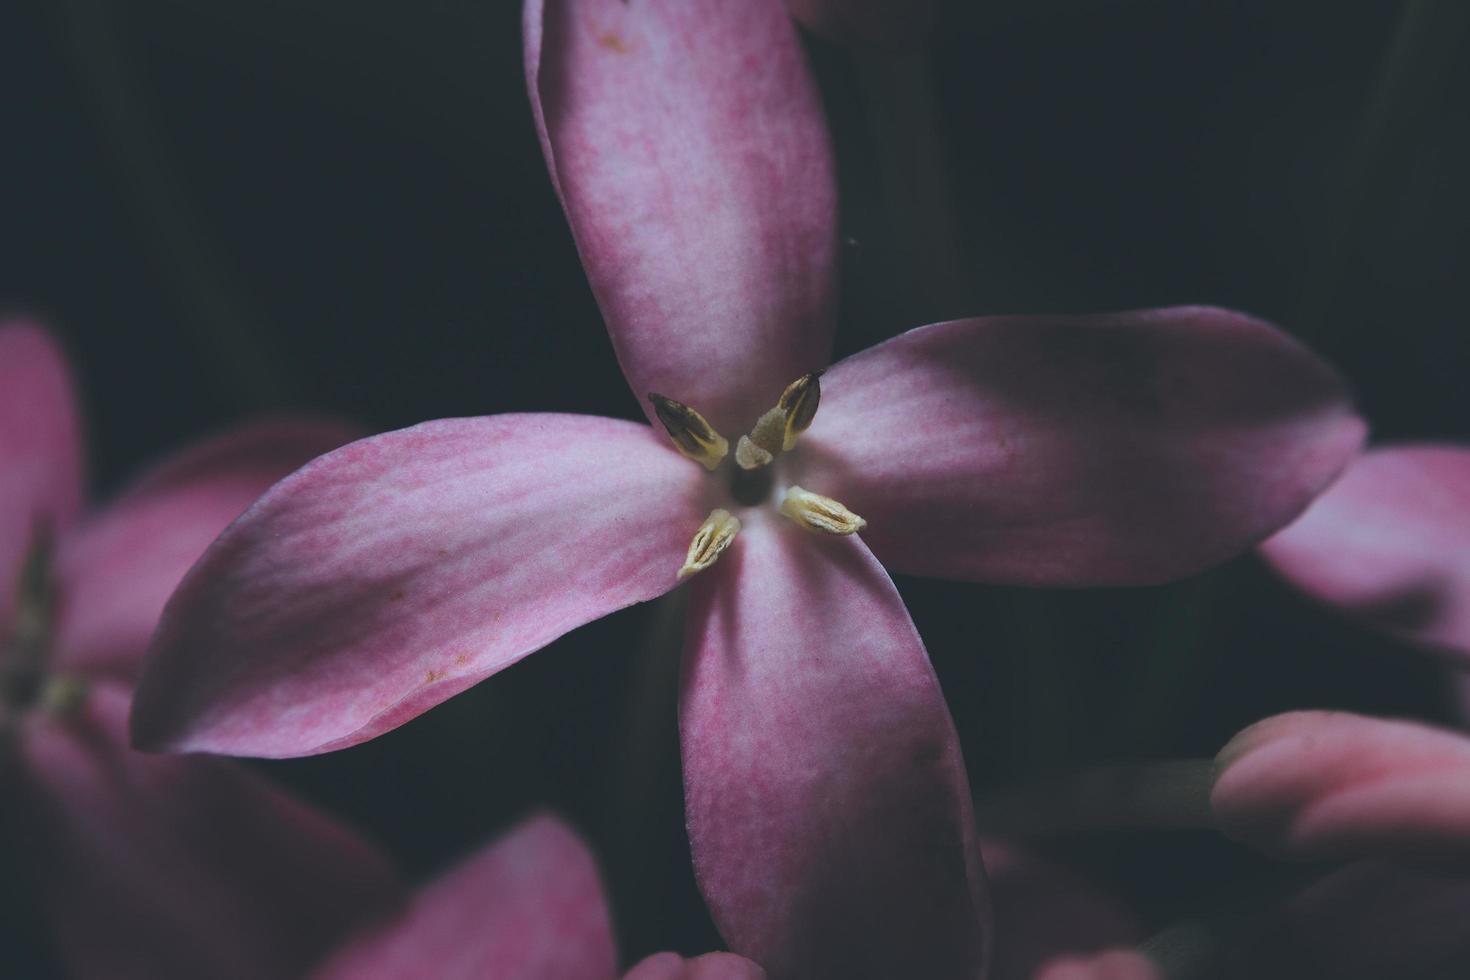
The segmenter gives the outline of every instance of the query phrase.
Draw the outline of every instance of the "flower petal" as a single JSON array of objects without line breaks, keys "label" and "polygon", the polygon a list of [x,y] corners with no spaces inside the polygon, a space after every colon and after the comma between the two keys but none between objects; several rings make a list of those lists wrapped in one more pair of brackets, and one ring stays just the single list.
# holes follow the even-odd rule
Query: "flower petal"
[{"label": "flower petal", "polygon": [[984,839],[981,851],[995,909],[995,954],[990,974],[991,980],[1030,980],[1041,966],[1062,954],[1079,954],[1135,944],[1144,938],[1137,921],[1122,902],[1061,867],[1032,855],[1010,843],[996,839]]},{"label": "flower petal", "polygon": [[58,628],[56,663],[59,667],[91,673],[103,671],[131,679],[141,667],[142,658],[168,596],[213,539],[272,484],[314,458],[360,435],[341,423],[322,420],[281,418],[244,426],[178,454],[148,474],[117,501],[63,540],[56,564],[64,601]]},{"label": "flower petal", "polygon": [[1033,980],[1165,980],[1164,972],[1142,953],[1126,949],[1114,949],[1093,956],[1061,957],[1044,965],[1034,976]]},{"label": "flower petal", "polygon": [[356,442],[314,462],[276,485],[223,534],[188,575],[166,609],[136,699],[133,735],[141,747],[271,756],[302,755],[356,744],[410,719],[581,624],[671,589],[690,538],[709,510],[700,498],[703,475],[641,424],[569,415],[507,415],[433,422]]},{"label": "flower petal", "polygon": [[616,976],[616,952],[607,908],[594,859],[577,835],[555,818],[543,816],[528,820],[420,892],[400,915],[369,926],[312,975],[315,980],[414,980],[428,975],[437,980],[477,980],[502,977],[524,980],[611,980]]},{"label": "flower petal", "polygon": [[1249,727],[1232,739],[1217,759],[1222,768],[1210,798],[1218,821],[1224,833],[1280,858],[1314,860],[1420,855],[1462,858],[1470,856],[1470,738],[1413,722],[1376,719],[1346,713],[1301,711],[1275,716]]},{"label": "flower petal", "polygon": [[1293,519],[1357,452],[1364,431],[1335,372],[1305,348],[1261,321],[1221,309],[1181,308],[1087,317],[1002,317],[956,321],[920,328],[843,361],[823,377],[823,405],[794,457],[801,486],[839,499],[869,522],[864,537],[886,566],[905,572],[979,581],[1068,586],[1146,584],[1190,574],[1237,554]]},{"label": "flower petal", "polygon": [[82,469],[80,426],[69,372],[62,352],[44,331],[22,320],[0,324],[0,633],[8,625],[22,566],[38,532],[54,535],[69,525],[80,508]]},{"label": "flower petal", "polygon": [[760,963],[774,977],[977,977],[985,964],[989,915],[964,766],[948,712],[924,648],[891,581],[857,537],[815,540],[777,517],[754,511],[735,548],[694,582],[687,637],[681,719],[688,821],[695,868],[716,923],[732,949]]},{"label": "flower petal", "polygon": [[919,44],[929,34],[936,17],[935,0],[786,0],[791,16],[814,32],[838,42],[885,49],[898,49]]},{"label": "flower petal", "polygon": [[744,958],[728,953],[711,953],[687,960],[675,953],[666,952],[655,954],[641,961],[625,975],[624,980],[765,980],[766,974],[759,966]]},{"label": "flower petal", "polygon": [[1313,597],[1413,641],[1450,653],[1470,664],[1470,448],[1441,445],[1422,445],[1373,450],[1363,456],[1297,521],[1261,545],[1266,560],[1291,583]]},{"label": "flower petal", "polygon": [[545,155],[625,375],[641,402],[650,390],[692,406],[732,441],[773,405],[787,384],[828,361],[833,323],[835,268],[835,179],[820,101],[793,28],[778,0],[638,0],[529,0],[524,11],[528,82]]},{"label": "flower petal", "polygon": [[249,978],[296,976],[365,916],[377,914],[399,898],[402,889],[385,857],[354,834],[239,766],[218,759],[155,757],[128,750],[126,743],[127,694],[115,686],[98,686],[72,717],[34,716],[21,739],[20,797],[25,849],[56,934],[56,949],[77,976],[120,978]]}]

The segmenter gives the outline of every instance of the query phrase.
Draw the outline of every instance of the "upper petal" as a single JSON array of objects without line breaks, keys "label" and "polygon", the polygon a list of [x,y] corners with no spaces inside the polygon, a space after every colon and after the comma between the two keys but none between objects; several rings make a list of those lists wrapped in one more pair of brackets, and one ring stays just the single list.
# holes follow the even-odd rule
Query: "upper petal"
[{"label": "upper petal", "polygon": [[822,408],[795,456],[800,485],[837,498],[869,521],[864,536],[885,564],[900,571],[980,581],[1073,586],[1155,583],[1195,572],[1241,552],[1294,518],[1359,449],[1364,430],[1335,371],[1302,346],[1265,323],[1237,313],[1207,308],[1177,308],[1087,317],[1001,317],[955,321],[917,329],[843,361],[824,376]]},{"label": "upper petal", "polygon": [[1220,771],[1210,801],[1223,832],[1276,856],[1297,860],[1336,860],[1388,856],[1429,855],[1463,860],[1470,856],[1470,738],[1419,723],[1369,718],[1341,712],[1296,711],[1266,719],[1239,733],[1219,755]]},{"label": "upper petal", "polygon": [[609,916],[595,862],[586,847],[570,829],[552,817],[531,818],[422,890],[401,914],[370,925],[311,976],[316,980],[483,980],[488,977],[521,980],[612,980],[616,974],[616,953]]},{"label": "upper petal", "polygon": [[131,678],[137,671],[164,604],[187,570],[225,527],[275,482],[314,458],[355,438],[360,433],[340,423],[304,418],[280,418],[246,425],[187,450],[160,464],[105,510],[94,515],[63,541],[56,562],[64,602],[57,627],[56,664],[63,669],[107,672]]},{"label": "upper petal", "polygon": [[147,756],[126,745],[127,696],[119,687],[94,688],[74,717],[35,716],[20,740],[20,812],[25,830],[23,859],[29,861],[57,941],[54,946],[76,976],[162,980],[206,977],[233,980],[296,976],[351,928],[388,907],[402,892],[395,874],[383,855],[344,827],[290,797],[247,770],[223,760]]},{"label": "upper petal", "polygon": [[760,963],[774,978],[875,977],[976,978],[985,963],[989,914],[963,763],[950,717],[921,641],[891,581],[857,537],[816,540],[775,517],[756,514],[723,560],[693,582],[680,715],[689,831],[696,872],[716,923],[732,949]]},{"label": "upper petal", "polygon": [[1421,445],[1372,450],[1363,456],[1295,522],[1262,545],[1262,555],[1285,579],[1315,598],[1410,639],[1470,662],[1470,448],[1444,445]]},{"label": "upper petal", "polygon": [[20,569],[38,533],[54,536],[71,522],[80,508],[82,463],[80,428],[70,376],[63,354],[44,331],[22,320],[0,324],[0,634],[5,630],[15,598]]},{"label": "upper petal", "polygon": [[272,756],[300,755],[351,745],[397,726],[585,622],[671,589],[688,542],[708,511],[701,500],[702,474],[641,424],[591,417],[552,415],[506,415],[432,422],[356,442],[317,460],[273,487],[219,538],[187,576],[167,607],[141,680],[134,713],[134,737],[141,747]]},{"label": "upper petal", "polygon": [[545,155],[625,374],[641,402],[650,390],[693,406],[730,438],[750,427],[789,382],[826,364],[830,350],[835,269],[835,181],[821,104],[796,35],[779,0],[527,0],[524,21],[528,82]]}]

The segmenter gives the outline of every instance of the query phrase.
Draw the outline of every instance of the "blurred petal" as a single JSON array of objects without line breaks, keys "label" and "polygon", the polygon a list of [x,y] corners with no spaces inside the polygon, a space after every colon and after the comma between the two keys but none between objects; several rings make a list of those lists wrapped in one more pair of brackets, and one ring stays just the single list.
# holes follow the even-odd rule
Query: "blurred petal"
[{"label": "blurred petal", "polygon": [[1001,317],[948,322],[912,331],[833,366],[822,380],[823,406],[794,456],[801,486],[836,498],[869,521],[864,537],[886,566],[903,572],[979,581],[1072,586],[1154,583],[1190,574],[1241,552],[1294,518],[1357,452],[1364,431],[1335,372],[1306,349],[1261,321],[1221,309],[1179,308],[1088,317]]},{"label": "blurred petal", "polygon": [[401,914],[363,929],[355,939],[312,975],[317,980],[481,980],[488,977],[521,980],[611,980],[616,974],[616,950],[596,864],[583,842],[559,820],[544,816],[530,819],[421,891]]},{"label": "blurred petal", "polygon": [[1141,953],[1131,950],[1112,950],[1093,956],[1059,958],[1049,963],[1034,974],[1034,980],[1165,980],[1165,975],[1153,962]]},{"label": "blurred petal", "polygon": [[1336,871],[1304,889],[1271,915],[1258,940],[1239,951],[1223,975],[1230,980],[1299,980],[1321,977],[1337,980],[1446,980],[1470,975],[1470,879],[1427,868],[1408,868],[1385,862],[1361,862]]},{"label": "blurred petal", "polygon": [[1300,519],[1262,545],[1263,556],[1287,580],[1311,596],[1414,641],[1450,652],[1470,664],[1470,448],[1423,445],[1374,450],[1361,457]]},{"label": "blurred petal", "polygon": [[1335,860],[1401,855],[1470,858],[1470,738],[1413,722],[1383,720],[1336,712],[1298,711],[1271,717],[1242,731],[1223,749],[1217,760],[1222,769],[1212,793],[1212,804],[1222,831],[1274,856],[1298,860]]},{"label": "blurred petal", "polygon": [[695,868],[716,923],[731,948],[763,965],[774,977],[874,977],[975,978],[985,962],[989,915],[963,762],[944,700],[920,639],[887,575],[857,537],[815,540],[777,517],[754,512],[734,549],[693,582],[681,712],[688,823]]},{"label": "blurred petal", "polygon": [[69,719],[36,716],[22,739],[21,799],[27,828],[22,857],[32,862],[57,938],[56,949],[77,976],[117,978],[261,978],[295,976],[364,917],[379,913],[400,896],[400,887],[385,857],[351,832],[240,767],[218,759],[151,757],[126,748],[127,695],[115,687],[98,687]]},{"label": "blurred petal", "polygon": [[916,45],[925,39],[934,23],[936,11],[934,0],[786,0],[791,16],[816,33],[840,43],[863,45],[883,49],[896,49]]},{"label": "blurred petal", "polygon": [[128,493],[65,539],[56,563],[65,601],[58,626],[56,663],[63,669],[110,672],[131,679],[136,673],[165,602],[188,569],[222,530],[275,482],[316,457],[358,436],[343,424],[321,420],[281,418],[245,426],[178,454],[144,477]]},{"label": "blurred petal", "polygon": [[82,463],[80,428],[69,372],[62,353],[46,333],[22,320],[0,324],[0,633],[6,628],[15,599],[19,573],[37,530],[53,535],[71,522],[80,508]]},{"label": "blurred petal", "polygon": [[835,264],[835,182],[822,107],[796,34],[778,0],[529,0],[524,11],[528,82],[545,155],[625,374],[640,401],[652,390],[692,406],[732,440],[772,406],[787,384],[828,361],[833,323]]},{"label": "blurred petal", "polygon": [[310,464],[273,487],[207,551],[167,606],[137,694],[133,735],[142,748],[273,756],[305,755],[355,744],[397,726],[585,622],[672,589],[688,542],[708,511],[699,498],[702,474],[641,424],[575,415],[505,415],[434,422],[356,442]]},{"label": "blurred petal", "polygon": [[993,839],[984,839],[980,848],[995,912],[995,956],[989,976],[992,980],[1030,980],[1041,965],[1064,953],[1088,953],[1116,946],[1132,946],[1145,937],[1127,906],[1064,868],[1036,857],[1011,844]]},{"label": "blurred petal", "polygon": [[759,966],[741,957],[727,953],[711,953],[688,960],[674,953],[667,952],[655,954],[643,960],[625,975],[624,980],[765,980],[766,974]]}]

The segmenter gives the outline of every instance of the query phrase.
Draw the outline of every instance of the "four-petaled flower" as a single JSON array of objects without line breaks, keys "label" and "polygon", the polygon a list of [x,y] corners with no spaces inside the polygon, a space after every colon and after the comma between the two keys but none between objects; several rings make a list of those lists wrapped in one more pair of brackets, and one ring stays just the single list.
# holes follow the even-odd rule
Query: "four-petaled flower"
[{"label": "four-petaled flower", "polygon": [[314,462],[273,488],[208,551],[167,608],[133,717],[136,742],[145,748],[287,757],[348,746],[390,729],[594,618],[664,593],[693,572],[680,711],[690,836],[699,881],[726,941],[777,976],[976,976],[984,969],[987,907],[965,773],[952,724],[922,643],[882,564],[905,573],[1035,585],[1147,584],[1190,573],[1244,550],[1293,518],[1358,449],[1363,430],[1331,368],[1266,324],[1232,312],[1195,308],[1100,316],[960,320],[921,328],[827,368],[834,319],[835,183],[821,106],[793,29],[777,0],[725,4],[711,0],[530,0],[525,16],[529,82],[546,158],[623,369],[657,429],[620,420],[543,414],[438,421],[364,440]]}]

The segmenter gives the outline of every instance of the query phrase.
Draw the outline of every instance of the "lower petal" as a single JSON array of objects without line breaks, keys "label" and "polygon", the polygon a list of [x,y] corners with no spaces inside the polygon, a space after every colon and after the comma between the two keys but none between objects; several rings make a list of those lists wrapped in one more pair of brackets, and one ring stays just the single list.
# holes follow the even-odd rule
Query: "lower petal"
[{"label": "lower petal", "polygon": [[734,950],[760,963],[774,978],[869,977],[975,978],[985,965],[989,913],[964,768],[950,716],[922,644],[888,575],[856,537],[816,541],[778,518],[756,515],[721,563],[695,580],[687,635],[681,713],[688,823],[696,872],[719,929]]},{"label": "lower petal", "polygon": [[528,820],[454,870],[424,888],[400,915],[370,925],[311,976],[315,980],[412,980],[431,974],[434,980],[478,980],[501,977],[522,980],[612,980],[616,975],[616,953],[608,912],[595,862],[585,844],[559,820],[543,816]]},{"label": "lower petal", "polygon": [[296,976],[362,920],[384,911],[402,894],[393,870],[378,851],[344,828],[242,768],[219,759],[154,757],[130,750],[126,743],[127,696],[119,687],[96,687],[71,717],[36,716],[21,735],[20,809],[26,848],[64,960],[77,976],[120,978],[241,978]]}]

